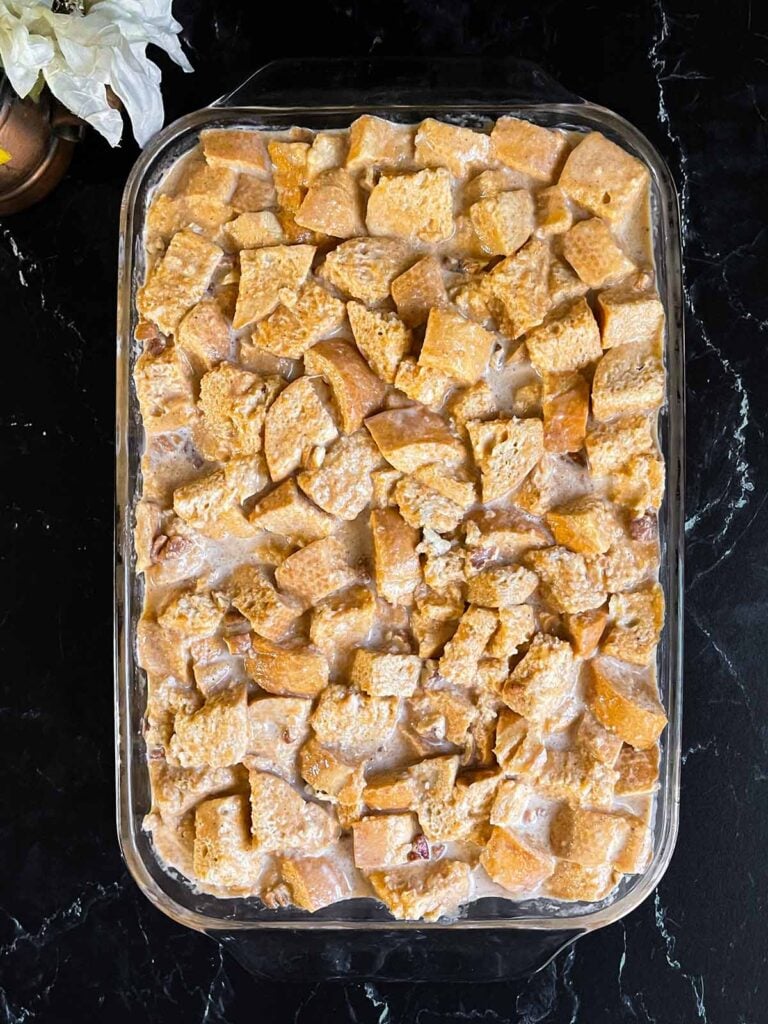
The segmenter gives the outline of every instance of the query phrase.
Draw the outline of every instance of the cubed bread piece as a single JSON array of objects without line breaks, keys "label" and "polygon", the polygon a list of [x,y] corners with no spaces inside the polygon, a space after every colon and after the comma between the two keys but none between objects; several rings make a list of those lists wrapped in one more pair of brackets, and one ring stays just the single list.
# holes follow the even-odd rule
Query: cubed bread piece
[{"label": "cubed bread piece", "polygon": [[370,503],[372,496],[371,471],[382,463],[380,453],[368,434],[364,429],[342,437],[329,449],[319,468],[298,473],[297,480],[302,490],[323,510],[344,520],[352,521]]},{"label": "cubed bread piece", "polygon": [[297,781],[297,758],[299,749],[306,741],[309,734],[309,717],[312,705],[309,699],[287,697],[268,697],[252,701],[248,706],[248,744],[245,762],[248,767],[271,772],[291,782]]},{"label": "cubed bread piece", "polygon": [[315,247],[311,245],[276,245],[240,251],[240,276],[236,310],[232,326],[238,329],[255,320],[259,320],[270,314],[291,293],[297,293],[307,277],[315,252]]},{"label": "cubed bread piece", "polygon": [[501,193],[481,199],[472,205],[469,210],[471,221],[484,249],[492,254],[508,256],[514,253],[527,241],[534,229],[534,202],[532,194],[525,189]]},{"label": "cubed bread piece", "polygon": [[283,480],[303,463],[313,448],[326,446],[338,436],[338,431],[330,411],[320,382],[304,376],[290,383],[277,397],[267,411],[264,423],[264,452],[271,477],[276,482]]},{"label": "cubed bread piece", "polygon": [[238,180],[237,185],[230,201],[232,209],[237,213],[262,211],[274,206],[276,199],[276,194],[274,186],[270,180],[266,180],[247,175],[241,175]]},{"label": "cubed bread piece", "polygon": [[420,365],[412,358],[404,358],[397,368],[394,380],[395,387],[406,394],[411,399],[437,412],[442,408],[448,393],[456,383],[454,378],[431,367]]},{"label": "cubed bread piece", "polygon": [[210,299],[204,299],[188,311],[179,324],[176,337],[176,343],[199,369],[208,370],[230,357],[232,350],[232,337],[229,323],[217,302]]},{"label": "cubed bread piece", "polygon": [[310,183],[320,174],[333,168],[344,166],[348,150],[348,139],[345,134],[329,131],[316,133],[314,137],[307,156],[307,178]]},{"label": "cubed bread piece", "polygon": [[191,230],[181,230],[173,236],[162,258],[148,274],[146,283],[138,292],[137,307],[140,314],[154,323],[165,335],[174,333],[184,315],[203,298],[222,255],[221,248]]},{"label": "cubed bread piece", "polygon": [[630,509],[637,516],[642,516],[650,510],[659,510],[664,497],[665,472],[663,460],[653,453],[641,453],[631,457],[621,468],[616,471],[611,481],[609,491],[612,499],[618,504]]},{"label": "cubed bread piece", "polygon": [[137,359],[134,372],[134,382],[144,424],[147,430],[159,432],[180,427],[188,421],[193,412],[194,399],[192,370],[188,358],[178,345],[170,345],[158,353],[146,351]]},{"label": "cubed bread piece", "polygon": [[413,160],[414,152],[414,129],[410,126],[397,124],[375,116],[365,114],[353,121],[349,130],[349,149],[346,164],[347,168],[353,171],[364,169],[370,165],[380,168],[394,168]]},{"label": "cubed bread piece", "polygon": [[501,117],[496,122],[491,134],[492,156],[502,163],[541,182],[552,182],[568,150],[568,140],[566,134],[513,117]]},{"label": "cubed bread piece", "polygon": [[634,796],[652,793],[658,788],[660,757],[660,750],[658,743],[653,746],[644,750],[636,750],[626,744],[622,747],[614,766],[619,774],[615,790],[617,796]]},{"label": "cubed bread piece", "polygon": [[465,523],[465,539],[467,547],[471,549],[469,561],[472,568],[478,569],[492,561],[505,560],[516,560],[529,549],[545,547],[550,543],[549,534],[540,524],[528,518],[517,510],[512,508],[494,508],[472,513]]},{"label": "cubed bread piece", "polygon": [[[486,274],[475,273],[467,274],[457,282],[452,283],[449,288],[449,298],[457,310],[467,319],[478,323],[487,328],[495,327],[492,320],[490,297],[490,290]],[[497,306],[497,311],[502,308]]]},{"label": "cubed bread piece", "polygon": [[428,242],[437,242],[450,238],[454,231],[452,183],[451,175],[444,167],[426,169],[414,173],[380,177],[369,196],[366,217],[367,228],[370,234]]},{"label": "cubed bread piece", "polygon": [[581,369],[601,358],[602,350],[598,325],[586,300],[582,298],[564,309],[552,315],[547,322],[531,331],[526,338],[526,345],[531,362],[539,373],[562,373]]},{"label": "cubed bread piece", "polygon": [[664,400],[665,387],[663,366],[660,359],[645,345],[622,345],[608,350],[597,364],[592,389],[592,411],[596,419],[605,421],[618,416],[626,416],[649,411],[661,405]]},{"label": "cubed bread piece", "polygon": [[309,144],[301,141],[270,140],[267,146],[272,165],[274,183],[280,205],[289,211],[294,212],[298,209],[306,192]]},{"label": "cubed bread piece", "polygon": [[318,343],[305,354],[305,372],[309,375],[321,375],[330,386],[335,404],[339,413],[341,428],[344,433],[352,433],[362,426],[363,420],[382,405],[386,389],[384,384],[369,368],[367,364],[351,344],[340,339],[330,339]]},{"label": "cubed bread piece", "polygon": [[310,607],[336,591],[355,582],[358,574],[348,562],[348,548],[337,537],[327,537],[311,543],[288,557],[275,571],[275,579],[280,588],[298,599],[306,607]]},{"label": "cubed bread piece", "polygon": [[461,617],[458,627],[451,640],[446,643],[445,650],[439,662],[438,672],[442,677],[457,685],[464,686],[472,685],[478,662],[482,656],[488,643],[498,624],[498,616],[494,611],[470,605]]},{"label": "cubed bread piece", "polygon": [[228,129],[209,129],[201,132],[200,139],[207,164],[212,167],[224,167],[240,173],[264,176],[270,171],[269,159],[262,135],[259,131]]},{"label": "cubed bread piece", "polygon": [[593,214],[602,218],[613,226],[621,226],[635,207],[648,186],[649,178],[648,171],[642,163],[598,132],[590,132],[569,154],[558,183],[570,198]]},{"label": "cubed bread piece", "polygon": [[620,418],[611,423],[595,425],[586,435],[585,445],[591,471],[594,476],[605,476],[625,465],[633,455],[650,452],[653,446],[651,427],[651,419],[644,414]]},{"label": "cubed bread piece", "polygon": [[326,748],[313,736],[304,744],[299,753],[299,762],[301,777],[309,784],[319,797],[337,803],[347,787],[354,783],[354,777],[363,772],[363,766],[359,764],[351,764],[340,757],[337,753]]},{"label": "cubed bread piece", "polygon": [[469,900],[471,889],[471,870],[469,864],[455,860],[441,860],[433,864],[417,865],[387,871],[370,873],[369,880],[378,899],[386,905],[393,917],[399,920],[415,920],[436,921],[441,917],[456,910],[459,906]]},{"label": "cubed bread piece", "polygon": [[170,741],[169,755],[182,767],[208,766],[215,768],[233,765],[241,762],[247,750],[248,738],[247,693],[244,685],[237,685],[217,693],[209,698],[201,708],[192,712],[181,711],[176,714],[173,735]]},{"label": "cubed bread piece", "polygon": [[414,840],[420,831],[417,816],[411,812],[399,814],[367,815],[352,825],[354,860],[356,867],[364,871],[395,866],[407,863],[411,858]]},{"label": "cubed bread piece", "polygon": [[583,466],[566,455],[545,452],[544,456],[531,471],[515,495],[515,505],[527,514],[534,516],[542,516],[552,507],[571,495],[582,493],[589,488],[588,481]]},{"label": "cubed bread piece", "polygon": [[164,759],[150,759],[148,769],[151,783],[152,811],[158,813],[164,821],[179,819],[204,800],[230,792],[242,785],[244,771],[240,765],[221,768],[200,767],[186,768],[171,765]]},{"label": "cubed bread piece", "polygon": [[425,167],[446,167],[457,178],[463,177],[477,167],[487,163],[490,155],[490,139],[488,135],[471,129],[438,121],[427,117],[418,127],[415,140],[415,157],[418,164]]},{"label": "cubed bread piece", "polygon": [[374,696],[411,697],[418,685],[422,663],[419,657],[413,655],[379,652],[359,649],[354,652],[350,674],[350,682],[364,692]]},{"label": "cubed bread piece", "polygon": [[583,555],[560,546],[555,546],[529,551],[524,557],[525,564],[539,575],[542,595],[558,612],[575,613],[600,607],[605,601],[606,595],[598,569],[586,561]]},{"label": "cubed bread piece", "polygon": [[524,814],[533,791],[525,781],[512,779],[506,779],[500,782],[496,791],[490,813],[489,819],[491,826],[499,826],[507,830],[512,830],[521,823]]},{"label": "cubed bread piece", "polygon": [[312,912],[352,896],[352,887],[350,881],[340,865],[331,856],[288,858],[280,860],[280,872],[283,883],[288,886],[291,896],[291,902],[302,909]]},{"label": "cubed bread piece", "polygon": [[395,508],[376,509],[371,512],[370,525],[373,543],[374,576],[378,593],[392,605],[410,605],[413,601],[413,593],[421,581],[421,570],[416,547],[419,538],[418,531],[406,523]]},{"label": "cubed bread piece", "polygon": [[377,376],[387,383],[393,383],[399,365],[411,348],[413,341],[411,332],[395,314],[369,310],[359,302],[348,302],[347,307],[348,317],[357,346]]},{"label": "cubed bread piece", "polygon": [[490,608],[508,608],[521,604],[531,596],[538,584],[538,578],[534,573],[519,565],[506,565],[502,566],[493,566],[482,570],[469,579],[468,600],[472,603]]},{"label": "cubed bread piece", "polygon": [[556,855],[566,860],[593,867],[613,862],[618,851],[627,836],[627,822],[622,815],[590,810],[565,803],[561,806],[551,821],[550,842]]},{"label": "cubed bread piece", "polygon": [[433,368],[465,384],[475,384],[486,370],[495,340],[494,335],[478,324],[466,319],[456,311],[448,308],[435,308],[430,311],[423,345],[419,358],[419,365]]},{"label": "cubed bread piece", "polygon": [[184,590],[173,595],[156,618],[162,629],[169,630],[187,638],[210,637],[217,631],[222,621],[224,610],[220,604],[216,602],[209,591],[196,592]]},{"label": "cubed bread piece", "polygon": [[577,222],[563,237],[563,254],[583,282],[590,288],[601,288],[618,282],[625,278],[635,269],[635,265],[615,240],[610,230],[603,220],[595,217]]},{"label": "cubed bread piece", "polygon": [[481,472],[483,501],[487,503],[498,499],[518,487],[543,454],[543,431],[542,422],[536,418],[522,419],[513,417],[508,420],[470,422],[467,426],[475,460]]},{"label": "cubed bread piece", "polygon": [[336,167],[318,174],[312,181],[295,216],[296,224],[333,237],[346,239],[363,235],[365,231],[362,194],[356,180],[347,169]]},{"label": "cubed bread piece", "polygon": [[604,899],[616,886],[621,878],[620,874],[614,871],[612,865],[602,865],[595,867],[586,867],[571,861],[561,860],[557,864],[551,877],[547,880],[546,889],[547,895],[560,900],[594,902]]},{"label": "cubed bread piece", "polygon": [[664,308],[657,294],[631,286],[623,286],[603,291],[598,295],[597,300],[603,348],[607,349],[624,344],[644,344],[651,345],[655,343],[664,324]]},{"label": "cubed bread piece", "polygon": [[344,242],[328,253],[319,274],[326,279],[348,297],[357,299],[368,306],[380,305],[389,299],[391,284],[413,263],[414,255],[409,245],[403,240],[392,238],[374,238],[364,237]]},{"label": "cubed bread piece", "polygon": [[459,389],[449,400],[448,409],[450,416],[458,428],[465,428],[471,420],[484,420],[493,417],[497,411],[496,399],[491,389],[483,378],[473,385]]},{"label": "cubed bread piece", "polygon": [[457,746],[463,746],[467,738],[467,734],[477,714],[476,709],[471,701],[461,694],[447,690],[428,690],[410,698],[407,702],[408,716],[409,723],[414,732],[432,742],[447,742]]},{"label": "cubed bread piece", "polygon": [[[458,547],[440,552],[437,547],[425,548],[426,541],[419,546],[420,553],[426,554],[423,564],[424,582],[431,588],[435,590],[443,590],[447,587],[457,584],[461,585],[464,581],[464,552]],[[431,538],[433,534],[445,544],[449,543],[430,530],[426,535]]]},{"label": "cubed bread piece", "polygon": [[338,835],[338,827],[331,816],[323,807],[307,801],[283,779],[268,773],[255,770],[250,772],[252,827],[254,846],[261,853],[281,852],[293,849],[303,854],[317,852],[329,846]]},{"label": "cubed bread piece", "polygon": [[532,722],[541,723],[553,713],[572,689],[576,679],[577,665],[571,648],[568,643],[548,634],[539,633],[534,636],[527,652],[516,666],[501,692],[501,698],[508,707]]},{"label": "cubed bread piece", "polygon": [[244,660],[245,669],[250,678],[262,689],[270,693],[281,696],[315,697],[328,685],[329,671],[327,660],[322,653],[305,646],[280,646],[257,635],[252,635]]},{"label": "cubed bread piece", "polygon": [[233,248],[239,250],[278,245],[286,241],[281,224],[274,212],[268,210],[244,212],[225,225],[225,233]]},{"label": "cubed bread piece", "polygon": [[667,722],[667,717],[658,695],[655,685],[646,672],[621,663],[600,658],[590,662],[591,682],[589,701],[591,709],[600,722],[613,731],[635,749],[647,749],[655,745]]},{"label": "cubed bread piece", "polygon": [[543,237],[564,233],[569,230],[573,222],[573,215],[564,192],[559,186],[555,185],[536,193],[536,209],[537,233]]},{"label": "cubed bread piece", "polygon": [[320,339],[337,331],[346,321],[344,303],[314,281],[309,279],[297,292],[289,291],[284,297],[288,302],[282,301],[272,313],[258,324],[252,336],[253,343],[258,347],[279,357],[298,359]]},{"label": "cubed bread piece", "polygon": [[444,419],[424,407],[413,406],[389,410],[367,419],[365,423],[381,453],[390,464],[405,473],[410,473],[420,466],[432,463],[441,463],[447,465],[461,461],[464,456],[464,445],[452,435]]},{"label": "cubed bread piece", "polygon": [[374,470],[371,475],[373,495],[372,500],[372,507],[382,509],[392,505],[394,501],[393,493],[395,484],[402,478],[402,473],[390,466]]},{"label": "cubed bread piece", "polygon": [[659,583],[654,583],[635,592],[612,595],[609,602],[609,611],[612,623],[601,645],[601,653],[640,666],[646,665],[653,659],[664,622],[664,595]]},{"label": "cubed bread piece", "polygon": [[[233,460],[223,469],[215,471],[177,488],[173,493],[173,507],[177,516],[201,534],[215,538],[225,538],[229,536],[251,536],[253,532],[241,508],[241,503],[247,495],[238,495],[234,482],[232,470],[244,465],[253,470],[251,484],[254,494],[263,489],[265,482],[261,457]],[[236,473],[238,484],[242,474]]]},{"label": "cubed bread piece", "polygon": [[512,894],[521,895],[536,890],[542,882],[554,873],[555,859],[542,849],[534,847],[527,838],[495,825],[488,842],[480,857],[480,862],[491,879]]},{"label": "cubed bread piece", "polygon": [[252,455],[261,451],[263,426],[267,409],[279,392],[283,382],[277,377],[263,377],[229,363],[222,363],[204,375],[200,383],[199,409],[202,415],[201,429],[196,433],[197,446],[208,459],[225,460],[237,455]]},{"label": "cubed bread piece", "polygon": [[542,410],[544,437],[544,447],[546,451],[557,453],[578,452],[583,446],[586,432],[589,409],[589,386],[585,378],[579,373],[544,375],[544,385],[541,404]]},{"label": "cubed bread piece", "polygon": [[254,565],[243,565],[234,570],[223,587],[223,591],[234,607],[248,619],[254,631],[268,640],[276,642],[286,637],[293,629],[302,609],[299,603],[290,597],[286,597],[278,593],[270,581],[263,567]]},{"label": "cubed bread piece", "polygon": [[448,300],[440,262],[435,256],[425,256],[391,282],[391,294],[397,308],[398,314],[405,324],[411,327],[418,326],[426,321],[430,310],[446,305]]},{"label": "cubed bread piece", "polygon": [[625,820],[628,833],[625,841],[614,861],[614,867],[619,871],[626,874],[635,874],[644,871],[648,865],[652,851],[652,835],[647,821],[640,817],[626,815]]},{"label": "cubed bread piece", "polygon": [[283,482],[255,505],[249,517],[250,522],[257,527],[282,536],[291,542],[302,545],[329,535],[335,528],[337,521],[305,498],[298,489],[294,480],[290,479]]},{"label": "cubed bread piece", "polygon": [[261,865],[261,857],[253,848],[249,822],[250,810],[247,796],[240,793],[200,802],[195,811],[195,827],[193,853],[193,866],[195,877],[206,886],[224,887],[247,893],[257,881]]},{"label": "cubed bread piece", "polygon": [[539,768],[536,778],[536,786],[540,795],[552,799],[593,806],[603,809],[610,809],[613,805],[615,784],[619,773],[613,768],[595,759],[582,749],[569,750],[547,749],[545,762]]},{"label": "cubed bread piece", "polygon": [[592,495],[586,495],[546,512],[545,520],[557,543],[574,551],[586,554],[601,554],[608,550],[614,542],[622,537],[622,529],[617,517],[615,509],[603,499]]},{"label": "cubed bread piece", "polygon": [[372,592],[363,586],[353,586],[318,605],[313,612],[310,625],[310,639],[327,657],[332,658],[345,651],[365,643],[374,624],[376,609],[376,601]]},{"label": "cubed bread piece", "polygon": [[549,307],[548,277],[550,261],[549,247],[539,239],[533,238],[513,255],[505,258],[483,278],[483,292],[489,308],[503,333],[514,340],[543,321]]},{"label": "cubed bread piece", "polygon": [[414,478],[444,497],[449,499],[457,505],[464,509],[468,509],[478,501],[478,493],[476,483],[469,471],[462,467],[447,466],[443,464],[431,463],[417,467],[413,474]]},{"label": "cubed bread piece", "polygon": [[311,723],[318,741],[329,749],[338,751],[343,757],[352,761],[359,761],[370,757],[376,750],[385,745],[397,722],[399,703],[397,697],[378,697],[362,693],[358,690],[342,684],[330,684],[321,695],[311,718]]},{"label": "cubed bread piece", "polygon": [[404,769],[377,775],[371,778],[365,788],[363,796],[366,804],[371,810],[403,810],[420,804],[429,799],[445,802],[449,801],[453,792],[460,760],[459,755],[444,755],[423,760]]},{"label": "cubed bread piece", "polygon": [[441,651],[446,641],[455,633],[458,622],[464,610],[464,602],[459,588],[439,593],[433,591],[416,598],[416,607],[411,616],[411,630],[418,643],[418,651],[420,658],[432,658]]},{"label": "cubed bread piece", "polygon": [[570,304],[588,293],[588,287],[569,266],[566,262],[555,255],[550,264],[547,283],[550,309],[556,310],[561,304]]},{"label": "cubed bread piece", "polygon": [[658,558],[658,547],[654,536],[648,541],[629,541],[615,544],[603,555],[589,556],[587,560],[601,575],[605,589],[613,594],[633,589],[645,582],[655,571]]},{"label": "cubed bread piece", "polygon": [[578,613],[564,615],[564,623],[576,655],[582,658],[589,658],[595,653],[608,621],[608,612],[606,606]]},{"label": "cubed bread piece", "polygon": [[535,630],[535,617],[533,608],[526,604],[520,604],[513,607],[501,608],[499,612],[499,622],[496,630],[490,640],[487,649],[487,654],[493,658],[507,659],[517,653],[520,646],[529,641]]}]

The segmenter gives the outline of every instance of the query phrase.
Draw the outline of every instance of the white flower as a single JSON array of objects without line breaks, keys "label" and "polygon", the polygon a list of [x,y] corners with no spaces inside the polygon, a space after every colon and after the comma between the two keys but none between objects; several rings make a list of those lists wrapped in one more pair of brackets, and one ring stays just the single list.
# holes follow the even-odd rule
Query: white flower
[{"label": "white flower", "polygon": [[130,119],[135,137],[142,147],[162,126],[164,114],[160,86],[160,70],[146,55],[146,46],[151,43],[161,48],[187,72],[192,69],[180,46],[178,35],[181,27],[172,16],[170,0],[99,0],[89,3],[85,15],[52,13],[52,0],[0,0],[0,61],[11,85],[20,96],[25,97],[44,81],[52,92],[67,108],[97,129],[113,145],[117,145],[122,134],[123,125],[120,113],[108,105],[106,86],[110,87],[121,100]]}]

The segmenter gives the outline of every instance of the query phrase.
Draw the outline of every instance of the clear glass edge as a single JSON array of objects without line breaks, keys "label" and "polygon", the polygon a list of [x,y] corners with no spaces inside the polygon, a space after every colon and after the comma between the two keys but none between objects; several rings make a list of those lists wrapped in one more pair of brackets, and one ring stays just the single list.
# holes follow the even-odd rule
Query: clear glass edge
[{"label": "clear glass edge", "polygon": [[[498,920],[473,920],[469,917],[434,923],[380,920],[320,919],[312,915],[300,920],[241,920],[198,913],[173,899],[153,878],[139,852],[134,827],[133,798],[129,767],[135,749],[131,732],[131,692],[128,673],[133,671],[132,636],[128,628],[135,579],[132,568],[132,482],[129,465],[130,373],[133,256],[136,239],[136,200],[140,188],[158,155],[184,133],[212,122],[246,120],[259,116],[294,115],[298,124],[303,114],[315,118],[321,113],[354,116],[383,109],[405,113],[424,109],[425,104],[337,106],[205,107],[181,118],[159,133],[138,159],[126,183],[121,207],[118,263],[116,414],[116,464],[114,645],[116,810],[117,835],[123,858],[134,880],[150,901],[174,921],[199,931],[282,930],[314,929],[348,931],[471,929],[593,930],[609,925],[632,911],[653,892],[668,867],[677,840],[679,807],[682,703],[685,382],[680,219],[677,190],[665,162],[646,137],[628,121],[607,108],[589,103],[531,103],[508,104],[508,112],[523,111],[529,116],[539,112],[581,122],[585,127],[617,133],[643,158],[651,173],[660,210],[654,224],[656,257],[663,252],[664,301],[667,317],[665,362],[667,371],[666,442],[667,485],[662,579],[667,600],[667,620],[665,628],[668,726],[661,789],[665,794],[663,819],[651,865],[630,890],[607,906],[569,917],[527,916]],[[429,103],[433,114],[481,113],[498,109],[499,103],[492,101],[461,106]]]}]

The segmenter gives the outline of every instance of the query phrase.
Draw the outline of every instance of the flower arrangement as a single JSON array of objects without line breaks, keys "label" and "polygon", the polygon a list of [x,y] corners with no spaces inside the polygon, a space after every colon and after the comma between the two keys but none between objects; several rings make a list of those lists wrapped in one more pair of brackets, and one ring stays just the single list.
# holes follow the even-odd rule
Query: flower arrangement
[{"label": "flower arrangement", "polygon": [[181,27],[171,14],[171,0],[0,0],[0,65],[13,89],[21,97],[37,97],[45,86],[68,109],[98,130],[114,147],[124,132],[121,114],[110,102],[108,88],[121,100],[130,120],[135,138],[141,146],[164,124],[159,69],[146,55],[146,46],[151,43],[161,48],[185,71],[192,70],[177,38]]}]

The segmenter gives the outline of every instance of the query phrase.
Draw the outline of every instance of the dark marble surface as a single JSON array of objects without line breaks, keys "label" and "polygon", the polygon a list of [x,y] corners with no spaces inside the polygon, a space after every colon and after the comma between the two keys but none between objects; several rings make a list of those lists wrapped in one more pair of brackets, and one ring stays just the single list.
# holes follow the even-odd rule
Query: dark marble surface
[{"label": "dark marble surface", "polygon": [[478,1021],[529,1024],[696,1024],[761,1024],[768,1019],[766,868],[768,772],[768,616],[766,550],[768,292],[765,287],[768,246],[768,17],[758,0],[591,3],[422,0],[327,0],[285,11],[286,27],[267,31],[261,4],[186,1],[175,6],[184,24],[195,75],[166,71],[168,118],[198,108],[271,57],[293,54],[514,54],[537,60],[568,87],[627,116],[661,149],[681,186],[685,226],[688,370],[687,590],[683,780],[680,839],[675,857],[657,892],[627,919],[589,936],[527,981],[486,985],[284,984],[256,982],[209,938],[184,930],[152,908],[128,876],[117,849],[113,821],[111,610],[114,318],[118,215],[122,186],[137,152],[130,143],[114,153],[92,133],[80,147],[66,180],[45,204],[0,223],[1,448],[2,478],[0,609],[4,656],[0,690],[0,1019],[10,1021],[111,1021],[419,1022]]}]

